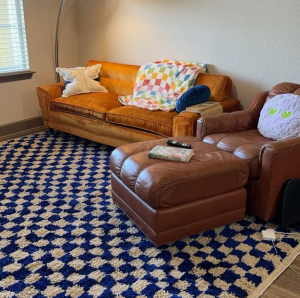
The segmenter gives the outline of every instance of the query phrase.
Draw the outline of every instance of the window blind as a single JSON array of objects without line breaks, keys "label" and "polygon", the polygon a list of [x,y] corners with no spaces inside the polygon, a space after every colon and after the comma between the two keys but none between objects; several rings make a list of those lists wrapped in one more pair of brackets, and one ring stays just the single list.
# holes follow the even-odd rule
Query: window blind
[{"label": "window blind", "polygon": [[29,70],[29,66],[27,46],[24,17],[23,6],[23,0],[0,0],[0,74],[27,71]]}]

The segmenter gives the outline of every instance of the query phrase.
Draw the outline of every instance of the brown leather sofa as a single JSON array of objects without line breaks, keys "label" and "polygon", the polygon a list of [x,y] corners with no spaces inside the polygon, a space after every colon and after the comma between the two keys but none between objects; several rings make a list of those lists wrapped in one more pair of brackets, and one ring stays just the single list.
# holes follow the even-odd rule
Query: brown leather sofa
[{"label": "brown leather sofa", "polygon": [[[61,97],[63,89],[65,88],[65,83],[60,83],[38,87],[37,91],[39,102],[42,112],[42,116],[46,127],[63,131],[98,142],[116,147],[124,144],[161,138],[184,135],[195,136],[197,123],[200,114],[192,113],[184,113],[156,111],[150,111],[131,106],[122,106],[118,100],[118,95],[127,95],[132,94],[135,80],[139,67],[137,66],[90,60],[88,66],[94,65],[98,63],[102,65],[100,76],[100,82],[108,91],[108,93],[94,93],[82,94],[64,98]],[[200,73],[197,78],[196,85],[203,84],[210,86],[211,92],[210,100],[222,102],[224,112],[230,112],[239,110],[240,103],[239,100],[230,98],[232,86],[232,81],[228,76],[207,74]]]},{"label": "brown leather sofa", "polygon": [[272,219],[277,213],[280,202],[280,194],[283,183],[287,180],[296,178],[300,178],[300,137],[289,138],[279,141],[273,141],[264,137],[258,132],[257,128],[260,112],[266,101],[279,94],[292,93],[300,95],[300,85],[292,83],[281,83],[273,87],[270,91],[258,93],[253,99],[246,111],[241,111],[230,113],[221,114],[204,118],[198,120],[197,138],[233,154],[247,162],[249,167],[249,179],[246,186],[247,192],[247,209],[257,216],[266,221]]}]

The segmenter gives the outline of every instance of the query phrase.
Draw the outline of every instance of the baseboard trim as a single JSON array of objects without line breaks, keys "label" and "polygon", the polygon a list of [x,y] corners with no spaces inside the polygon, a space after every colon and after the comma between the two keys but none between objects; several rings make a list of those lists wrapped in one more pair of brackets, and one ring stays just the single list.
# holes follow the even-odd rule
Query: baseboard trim
[{"label": "baseboard trim", "polygon": [[46,129],[46,127],[44,126],[42,117],[35,117],[29,119],[23,120],[0,126],[0,142],[18,137],[32,133],[38,132]]}]

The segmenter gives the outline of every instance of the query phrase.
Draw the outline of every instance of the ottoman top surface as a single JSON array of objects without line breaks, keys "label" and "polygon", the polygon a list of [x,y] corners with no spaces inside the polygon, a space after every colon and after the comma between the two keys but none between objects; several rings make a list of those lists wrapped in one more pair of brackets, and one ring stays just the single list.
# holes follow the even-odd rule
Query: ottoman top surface
[{"label": "ottoman top surface", "polygon": [[119,147],[113,151],[110,161],[111,172],[118,177],[125,185],[147,204],[153,208],[164,208],[178,205],[206,198],[241,188],[245,185],[248,179],[248,167],[246,162],[230,153],[223,151],[217,147],[200,141],[196,138],[192,137],[174,137],[170,139],[191,144],[194,154],[191,160],[187,163],[176,162],[164,160],[148,158],[148,154],[151,149],[157,145],[167,145],[167,138],[130,144]]}]

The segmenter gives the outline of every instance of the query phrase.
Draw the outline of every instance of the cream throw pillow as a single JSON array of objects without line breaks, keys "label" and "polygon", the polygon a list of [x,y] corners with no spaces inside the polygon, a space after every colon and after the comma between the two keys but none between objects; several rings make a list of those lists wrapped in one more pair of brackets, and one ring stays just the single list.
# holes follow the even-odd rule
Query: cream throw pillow
[{"label": "cream throw pillow", "polygon": [[66,81],[70,82],[66,86],[63,92],[62,97],[66,97],[74,95],[83,93],[96,92],[108,92],[107,89],[100,85],[100,82],[93,80],[96,78],[98,78],[101,67],[100,63],[89,67],[63,68],[57,67],[56,70],[63,78]]}]

